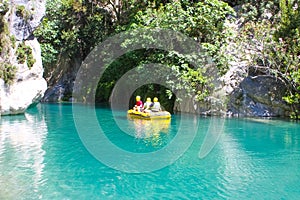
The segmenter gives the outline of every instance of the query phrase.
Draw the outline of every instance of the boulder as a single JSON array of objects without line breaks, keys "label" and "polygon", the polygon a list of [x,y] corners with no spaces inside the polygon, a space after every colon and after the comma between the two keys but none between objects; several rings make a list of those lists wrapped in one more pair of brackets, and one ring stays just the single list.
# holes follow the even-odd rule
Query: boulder
[{"label": "boulder", "polygon": [[36,61],[30,70],[26,63],[16,65],[18,66],[16,76],[12,84],[5,84],[1,78],[0,81],[0,115],[17,114],[24,113],[25,111],[30,105],[35,104],[41,100],[47,87],[47,84],[44,78],[42,77],[43,73],[43,69],[41,57],[41,53],[40,46],[37,40],[33,39],[24,43],[31,47],[33,51],[33,56]]},{"label": "boulder", "polygon": [[287,88],[284,82],[280,79],[273,76],[261,74],[259,75],[250,73],[244,69],[249,69],[244,63],[234,63],[226,74],[219,78],[221,83],[215,84],[212,92],[210,96],[206,97],[204,101],[198,102],[191,98],[189,102],[186,102],[184,107],[177,102],[175,103],[174,110],[183,112],[196,113],[204,115],[232,116],[239,117],[288,117],[292,109],[282,98],[287,93]]},{"label": "boulder", "polygon": [[264,75],[254,76],[255,77],[248,76],[240,83],[239,87],[234,90],[230,96],[229,101],[228,107],[228,111],[232,114],[240,116],[263,117],[283,117],[288,115],[291,109],[281,98],[286,94],[287,90],[286,86],[283,81],[273,76]]},{"label": "boulder", "polygon": [[[33,32],[40,23],[45,13],[45,8],[46,0],[15,0],[8,3],[8,9],[3,15],[4,24],[8,27],[9,33],[2,33],[2,37],[6,38],[6,43],[4,48],[6,51],[2,52],[0,60],[1,64],[5,63],[11,66],[16,67],[16,71],[13,79],[9,83],[0,78],[0,115],[19,114],[24,112],[30,106],[38,103],[42,98],[47,87],[47,83],[43,77],[43,69],[40,44],[33,35]],[[24,54],[24,50],[20,49],[20,45],[27,48],[31,49],[29,54],[28,51]],[[23,57],[21,61],[18,57],[18,51],[23,51]],[[7,38],[15,38],[15,43],[11,40]]]}]

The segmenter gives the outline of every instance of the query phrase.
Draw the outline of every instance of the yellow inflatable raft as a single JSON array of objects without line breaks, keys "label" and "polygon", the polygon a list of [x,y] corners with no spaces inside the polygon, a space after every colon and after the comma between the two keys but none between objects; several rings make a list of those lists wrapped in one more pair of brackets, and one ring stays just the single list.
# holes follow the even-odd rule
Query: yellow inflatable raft
[{"label": "yellow inflatable raft", "polygon": [[131,109],[132,110],[128,110],[128,116],[133,118],[150,119],[167,119],[171,118],[171,114],[167,111],[151,112],[146,112],[148,113],[136,111]]}]

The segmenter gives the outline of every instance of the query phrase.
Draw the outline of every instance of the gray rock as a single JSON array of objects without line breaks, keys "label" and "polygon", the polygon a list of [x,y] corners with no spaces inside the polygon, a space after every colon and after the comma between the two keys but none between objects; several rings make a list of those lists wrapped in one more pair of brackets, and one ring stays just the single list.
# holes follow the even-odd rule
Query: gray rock
[{"label": "gray rock", "polygon": [[285,96],[287,89],[283,81],[275,77],[264,75],[250,76],[245,69],[249,69],[245,65],[245,63],[240,63],[239,67],[237,62],[235,65],[231,66],[230,70],[226,74],[219,79],[222,81],[222,86],[216,84],[214,90],[211,95],[207,97],[204,101],[199,102],[192,100],[183,107],[176,102],[174,108],[176,111],[180,111],[192,113],[196,113],[206,115],[214,115],[242,117],[287,117],[291,111],[291,107],[285,103],[281,97]]},{"label": "gray rock", "polygon": [[236,42],[238,43],[233,42],[238,35],[239,29],[243,19],[237,19],[234,23],[228,24],[233,31],[233,38],[228,43],[225,51],[227,55],[232,57],[232,61],[229,64],[229,70],[226,74],[219,78],[222,84],[216,84],[210,96],[206,98],[203,102],[194,102],[185,110],[188,112],[209,115],[245,116],[254,117],[273,117],[277,116],[284,117],[288,116],[292,109],[282,99],[287,90],[285,84],[279,79],[273,76],[267,75],[263,71],[258,71],[256,67],[252,67],[253,63],[255,63],[252,59],[253,55],[258,54],[262,47],[262,44],[258,41],[254,40],[250,41]]},{"label": "gray rock", "polygon": [[[25,40],[32,36],[33,31],[38,27],[45,13],[46,7],[46,0],[15,0],[10,2],[11,11],[12,11],[9,18],[9,22],[10,26],[9,26],[11,34],[13,34],[14,35],[16,39],[20,41]],[[19,11],[21,10],[22,12]]]},{"label": "gray rock", "polygon": [[81,59],[77,58],[75,58],[71,60],[68,58],[64,58],[63,55],[60,60],[60,64],[52,73],[48,81],[49,86],[42,100],[44,102],[53,102],[64,101],[68,101],[72,100],[71,96],[72,94],[74,82],[77,74],[77,72],[81,65]]},{"label": "gray rock", "polygon": [[234,90],[230,96],[228,107],[228,112],[234,115],[239,116],[264,117],[281,117],[285,116],[289,113],[291,109],[282,99],[285,94],[287,90],[286,85],[280,80],[275,77],[262,75],[261,76],[251,77],[247,77],[240,83],[239,87]]}]

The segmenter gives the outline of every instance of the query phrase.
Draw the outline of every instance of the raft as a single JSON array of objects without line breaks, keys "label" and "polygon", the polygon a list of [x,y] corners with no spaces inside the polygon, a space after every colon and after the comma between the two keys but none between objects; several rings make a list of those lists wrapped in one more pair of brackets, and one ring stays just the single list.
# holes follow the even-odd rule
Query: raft
[{"label": "raft", "polygon": [[128,113],[127,111],[129,117],[135,118],[146,119],[167,119],[171,118],[171,114],[167,111],[151,112],[148,113],[136,111],[131,109],[132,110],[128,110]]}]

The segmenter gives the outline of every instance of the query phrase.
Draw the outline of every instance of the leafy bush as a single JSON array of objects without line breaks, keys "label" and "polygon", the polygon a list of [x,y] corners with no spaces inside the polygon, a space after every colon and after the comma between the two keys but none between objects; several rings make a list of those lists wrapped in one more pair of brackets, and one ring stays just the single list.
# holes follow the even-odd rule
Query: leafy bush
[{"label": "leafy bush", "polygon": [[17,68],[14,66],[13,65],[1,62],[0,63],[0,78],[2,78],[6,84],[11,84],[13,79],[14,79]]},{"label": "leafy bush", "polygon": [[24,42],[23,42],[19,44],[17,48],[16,55],[17,53],[17,59],[19,64],[24,64],[26,62],[29,69],[31,69],[35,62],[35,58],[34,60],[32,50],[30,46],[26,46]]},{"label": "leafy bush", "polygon": [[82,0],[84,1],[53,0],[55,1],[47,1],[47,9],[46,14],[41,25],[34,33],[41,45],[43,63],[46,68],[46,73],[52,70],[58,61],[58,58],[62,55],[72,58],[73,57],[78,57],[83,60],[91,50],[96,45],[104,39],[109,31],[111,25],[109,21],[110,17],[105,9],[100,6],[101,2],[98,3],[94,1]]},{"label": "leafy bush", "polygon": [[[174,1],[170,3],[160,4],[159,7],[150,5],[143,11],[137,12],[133,17],[130,23],[126,26],[126,30],[133,30],[141,28],[156,28],[171,29],[183,33],[202,45],[206,56],[211,56],[213,60],[218,67],[220,72],[226,72],[228,65],[229,57],[222,53],[221,49],[226,47],[226,40],[232,33],[230,28],[225,25],[229,21],[227,16],[234,13],[233,9],[225,2],[213,0],[207,0],[199,2],[179,1]],[[174,91],[184,88],[191,94],[196,96],[196,100],[204,100],[211,90],[209,82],[209,77],[206,77],[202,68],[195,69],[187,60],[187,58],[177,52],[164,52],[157,50],[148,51],[144,53],[143,63],[160,63],[168,66],[173,70],[175,74],[179,74],[180,84],[173,84],[173,88],[170,88]],[[166,91],[165,94],[170,99],[173,95],[170,91]]]},{"label": "leafy bush", "polygon": [[[107,37],[119,32],[143,28],[166,28],[178,31],[190,37],[195,39],[195,42],[201,43],[210,57],[211,55],[221,71],[226,71],[227,67],[228,56],[218,50],[225,47],[226,39],[231,33],[229,28],[226,26],[227,16],[234,13],[233,9],[228,4],[221,1],[214,0],[194,1],[145,1],[141,0],[123,1],[123,5],[117,5],[110,1],[90,1],[56,0],[54,1],[47,1],[47,13],[40,28],[34,32],[41,44],[43,61],[45,68],[45,76],[55,69],[60,55],[67,56],[71,58],[75,56],[83,60],[92,48]],[[182,83],[198,96],[200,100],[204,99],[209,87],[201,71],[194,69],[181,55],[177,55],[172,52],[164,52],[157,50],[151,50],[147,49],[128,53],[109,66],[99,83],[97,93],[98,100],[107,101],[109,94],[115,83],[122,74],[134,67],[147,63],[160,63],[168,66],[181,74]],[[171,98],[172,93],[165,91],[165,88],[156,86],[157,92],[165,95],[166,99]],[[174,87],[183,87],[179,85]]]},{"label": "leafy bush", "polygon": [[244,24],[240,32],[240,34],[237,38],[240,45],[244,47],[241,51],[245,58],[249,58],[252,66],[256,66],[257,72],[273,75],[283,81],[288,89],[288,93],[282,98],[292,107],[293,111],[290,116],[294,118],[299,118],[300,84],[300,33],[299,35],[300,27],[300,9],[296,6],[295,1],[286,1],[280,0],[280,11],[278,16],[273,17],[280,19],[278,20],[263,19],[258,21],[250,21]]},{"label": "leafy bush", "polygon": [[285,98],[284,96],[284,100],[293,107],[294,112],[292,114],[292,118],[299,118],[300,114],[300,105],[299,107],[300,99],[300,8],[297,1],[290,0],[286,1],[280,0],[281,16],[281,20],[280,25],[275,34],[275,38],[278,44],[281,48],[282,55],[276,57],[278,61],[282,64],[280,71],[284,76],[284,77],[289,84],[289,92]]},{"label": "leafy bush", "polygon": [[13,79],[14,79],[17,68],[15,66],[11,65],[9,60],[8,58],[9,52],[9,48],[11,44],[11,41],[8,36],[9,34],[8,25],[4,18],[4,16],[8,11],[9,9],[7,0],[4,0],[0,5],[0,53],[1,57],[0,68],[0,78],[3,79],[6,84],[11,84]]}]

